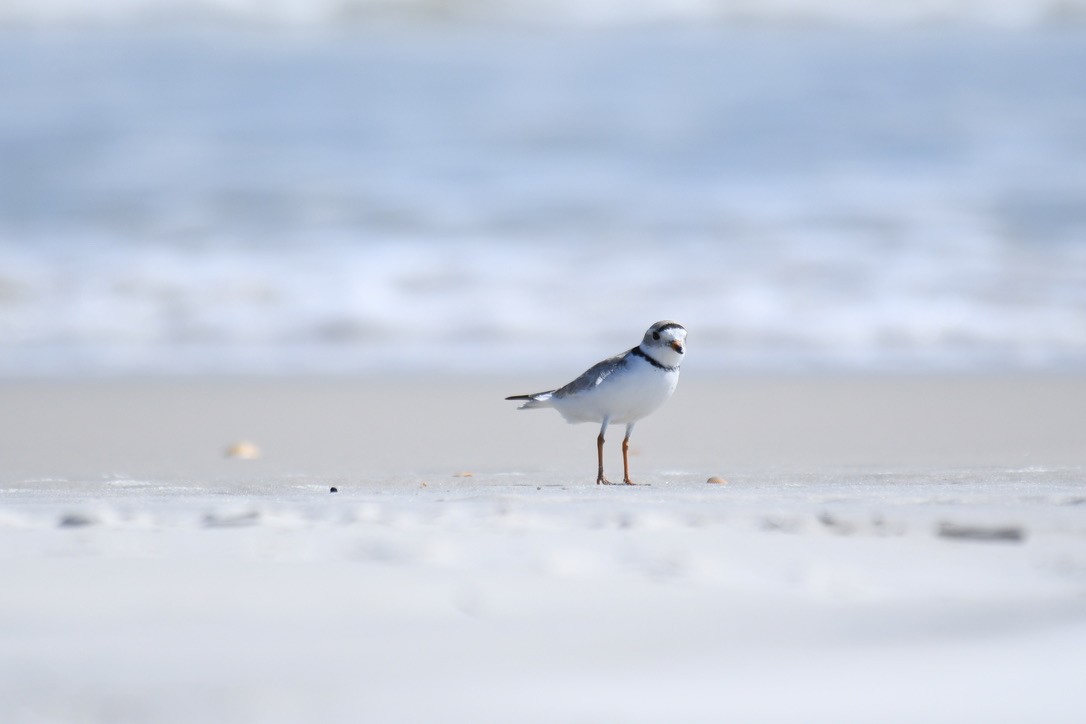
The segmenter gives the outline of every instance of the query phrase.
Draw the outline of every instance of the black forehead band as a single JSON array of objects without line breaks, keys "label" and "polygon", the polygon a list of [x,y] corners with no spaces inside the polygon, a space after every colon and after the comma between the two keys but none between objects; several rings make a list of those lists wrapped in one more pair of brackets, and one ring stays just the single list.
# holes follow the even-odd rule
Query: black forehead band
[{"label": "black forehead band", "polygon": [[662,326],[653,331],[658,333],[670,329],[681,329],[685,331],[685,328],[681,325],[677,323],[670,323]]}]

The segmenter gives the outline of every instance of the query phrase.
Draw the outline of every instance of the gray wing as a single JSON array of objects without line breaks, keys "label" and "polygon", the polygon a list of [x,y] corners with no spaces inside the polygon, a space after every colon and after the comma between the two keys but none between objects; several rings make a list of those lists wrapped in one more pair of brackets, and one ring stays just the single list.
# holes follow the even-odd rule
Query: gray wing
[{"label": "gray wing", "polygon": [[554,391],[553,397],[560,398],[575,394],[598,386],[609,376],[626,365],[629,352],[625,352],[602,361],[591,367],[570,383]]}]

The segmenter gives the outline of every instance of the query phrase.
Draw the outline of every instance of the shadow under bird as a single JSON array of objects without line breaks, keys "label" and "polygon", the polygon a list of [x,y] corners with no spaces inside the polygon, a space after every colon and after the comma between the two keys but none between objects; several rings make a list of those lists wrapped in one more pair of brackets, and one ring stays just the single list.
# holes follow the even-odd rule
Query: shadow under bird
[{"label": "shadow under bird", "polygon": [[666,320],[655,323],[648,329],[639,345],[625,352],[597,363],[571,382],[557,389],[531,394],[509,396],[507,400],[524,400],[519,409],[555,408],[568,423],[597,422],[601,425],[597,441],[598,471],[596,484],[612,484],[604,475],[603,452],[606,431],[610,423],[627,425],[622,446],[625,485],[634,485],[630,477],[628,457],[629,441],[636,422],[658,409],[673,393],[677,385],[680,366],[685,353],[687,330],[680,324]]}]

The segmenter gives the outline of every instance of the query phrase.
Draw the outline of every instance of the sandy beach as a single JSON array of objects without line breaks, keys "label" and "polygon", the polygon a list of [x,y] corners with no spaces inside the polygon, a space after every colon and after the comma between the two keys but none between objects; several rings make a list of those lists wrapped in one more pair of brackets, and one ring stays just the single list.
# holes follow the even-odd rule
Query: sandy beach
[{"label": "sandy beach", "polygon": [[[0,724],[216,724],[375,723],[556,724],[1082,724],[1086,718],[1086,253],[1086,0],[1017,0],[910,3],[612,0],[475,2],[155,0],[0,2],[0,237]],[[630,463],[637,486],[596,486],[595,426],[567,426],[553,410],[518,411],[506,396],[547,390],[638,342],[655,320],[689,329],[689,350],[676,396],[635,428]],[[611,427],[606,472],[622,479],[621,426]]]},{"label": "sandy beach", "polygon": [[[594,486],[594,428],[567,425],[550,411],[518,411],[502,397],[547,384],[539,379],[448,378],[46,380],[0,382],[0,720],[7,722],[290,722],[294,721],[1079,722],[1086,714],[1080,680],[1086,657],[1086,378],[1070,376],[910,377],[687,377],[671,403],[638,426],[632,468],[644,488]],[[244,440],[256,447],[256,459],[232,459],[226,450]],[[614,431],[606,464],[619,471],[619,431]]]}]

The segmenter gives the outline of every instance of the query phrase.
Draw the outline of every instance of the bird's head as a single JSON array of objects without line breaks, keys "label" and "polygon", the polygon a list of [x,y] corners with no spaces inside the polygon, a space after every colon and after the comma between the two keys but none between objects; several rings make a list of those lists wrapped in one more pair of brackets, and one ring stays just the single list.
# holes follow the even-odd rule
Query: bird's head
[{"label": "bird's head", "polygon": [[680,365],[685,354],[687,330],[681,325],[675,322],[665,320],[654,323],[646,332],[640,346],[642,351],[663,365],[670,367],[676,367]]}]

